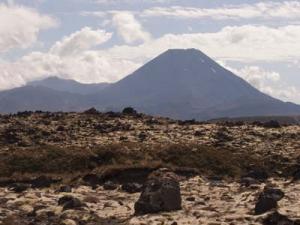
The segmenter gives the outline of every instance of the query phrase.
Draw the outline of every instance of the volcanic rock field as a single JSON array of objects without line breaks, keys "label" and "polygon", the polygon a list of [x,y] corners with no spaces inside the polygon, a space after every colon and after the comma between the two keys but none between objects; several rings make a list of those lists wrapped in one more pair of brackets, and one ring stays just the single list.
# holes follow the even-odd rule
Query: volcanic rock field
[{"label": "volcanic rock field", "polygon": [[200,224],[214,225],[223,224],[237,225],[244,224],[287,225],[300,224],[300,126],[280,124],[276,121],[264,122],[223,122],[218,123],[198,122],[193,120],[182,121],[159,117],[155,117],[137,113],[133,109],[127,108],[121,113],[110,112],[102,113],[94,109],[79,113],[24,112],[12,115],[0,115],[0,225],[96,225],[123,224],[138,225],[155,224],[159,225]]}]

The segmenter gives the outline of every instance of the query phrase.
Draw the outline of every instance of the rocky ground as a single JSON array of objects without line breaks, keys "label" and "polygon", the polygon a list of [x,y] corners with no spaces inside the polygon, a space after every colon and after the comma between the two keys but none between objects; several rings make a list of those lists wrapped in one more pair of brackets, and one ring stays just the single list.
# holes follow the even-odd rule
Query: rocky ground
[{"label": "rocky ground", "polygon": [[286,126],[273,122],[245,124],[241,122],[223,123],[201,123],[193,121],[179,121],[138,114],[131,110],[120,113],[100,113],[92,109],[83,113],[21,113],[17,115],[0,115],[0,224],[10,225],[49,224],[75,225],[88,224],[211,224],[282,224],[299,224],[300,216],[300,170],[299,162],[300,139],[300,126]]},{"label": "rocky ground", "polygon": [[[264,184],[259,184],[246,188],[235,182],[209,181],[198,176],[182,182],[181,181],[182,210],[170,212],[162,212],[139,216],[134,216],[134,203],[138,200],[140,193],[135,193],[131,194],[124,191],[118,186],[116,190],[104,190],[103,186],[96,189],[86,186],[80,186],[72,189],[72,193],[67,193],[57,192],[54,188],[40,189],[30,189],[22,193],[16,193],[3,188],[0,195],[1,203],[0,217],[4,224],[69,224],[67,225],[79,224],[168,224],[262,224],[264,219],[270,214],[255,215],[254,208],[258,194],[263,190]],[[300,183],[287,184],[285,180],[276,180],[272,179],[267,182],[269,182],[285,191],[286,195],[279,203],[278,210],[281,214],[286,215],[292,220],[300,219],[300,204],[299,200],[300,194]],[[84,206],[77,208],[64,210],[62,205],[58,204],[60,198],[67,195],[70,195],[80,200]]]}]

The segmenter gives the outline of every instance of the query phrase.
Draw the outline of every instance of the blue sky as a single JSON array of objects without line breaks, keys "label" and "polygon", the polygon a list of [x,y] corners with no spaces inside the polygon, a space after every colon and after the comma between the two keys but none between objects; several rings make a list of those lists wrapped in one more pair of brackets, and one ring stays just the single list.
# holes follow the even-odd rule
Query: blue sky
[{"label": "blue sky", "polygon": [[0,0],[0,90],[8,89],[26,84],[26,82],[51,76],[74,79],[83,83],[106,82],[114,82],[129,74],[155,56],[170,48],[198,48],[227,68],[243,78],[262,91],[286,101],[300,102],[300,1],[265,1],[217,0],[213,1],[193,0],[62,0],[58,1],[48,0]]}]

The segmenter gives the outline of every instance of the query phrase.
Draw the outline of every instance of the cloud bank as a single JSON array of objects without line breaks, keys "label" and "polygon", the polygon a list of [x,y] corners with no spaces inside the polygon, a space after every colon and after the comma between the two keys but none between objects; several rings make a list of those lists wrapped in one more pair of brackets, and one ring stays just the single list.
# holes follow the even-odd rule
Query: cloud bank
[{"label": "cloud bank", "polygon": [[207,18],[215,20],[221,20],[254,19],[272,19],[276,18],[293,19],[300,19],[300,2],[298,1],[265,2],[261,2],[254,4],[230,5],[225,6],[217,8],[208,8],[186,7],[182,6],[162,7],[156,7],[145,10],[142,15],[146,17],[167,17],[179,19],[196,19]]},{"label": "cloud bank", "polygon": [[206,32],[200,33],[172,34],[166,34],[161,37],[136,46],[121,45],[113,47],[102,52],[102,53],[116,56],[132,60],[142,60],[151,58],[170,48],[193,48],[200,49],[213,58],[218,59],[229,60],[243,62],[255,62],[259,61],[276,62],[290,62],[300,58],[300,47],[299,43],[300,37],[300,25],[284,26],[276,28],[263,26],[245,25],[243,26],[227,26],[216,32],[210,33]]},{"label": "cloud bank", "polygon": [[25,7],[12,4],[7,5],[0,2],[0,53],[6,52],[12,49],[17,48],[27,48],[36,42],[39,32],[43,30],[48,29],[57,25],[57,21],[51,17],[46,15],[41,15],[40,13],[33,9]]}]

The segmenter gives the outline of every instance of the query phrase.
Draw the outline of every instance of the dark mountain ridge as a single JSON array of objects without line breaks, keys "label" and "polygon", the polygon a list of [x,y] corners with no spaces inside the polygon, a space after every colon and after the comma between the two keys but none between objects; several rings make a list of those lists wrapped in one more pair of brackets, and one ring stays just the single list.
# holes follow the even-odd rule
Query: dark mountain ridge
[{"label": "dark mountain ridge", "polygon": [[26,85],[29,86],[40,87],[44,87],[59,91],[67,92],[72,93],[85,95],[95,93],[109,86],[109,83],[102,83],[88,84],[80,83],[74,80],[68,79],[62,79],[56,76],[52,76],[42,80],[38,80],[30,82]]},{"label": "dark mountain ridge", "polygon": [[36,86],[23,86],[25,87],[16,88],[11,90],[5,91],[0,93],[0,111],[3,113],[13,113],[23,111],[33,111],[37,110],[48,111],[77,111],[86,109],[89,105],[85,104],[85,99],[83,95],[66,92],[58,91],[46,87]]},{"label": "dark mountain ridge", "polygon": [[[223,117],[239,117],[289,115],[300,115],[300,106],[292,103],[287,103],[274,98],[261,92],[242,79],[218,64],[199,50],[191,49],[175,49],[169,50],[155,58],[125,78],[113,84],[84,85],[73,81],[62,81],[56,77],[44,81],[34,82],[25,87],[8,91],[6,94],[0,93],[0,112],[13,112],[36,109],[52,111],[79,111],[88,107],[95,107],[102,111],[120,111],[123,107],[131,106],[144,113],[182,119],[193,119],[204,120]],[[60,98],[55,100],[51,98]]]}]

